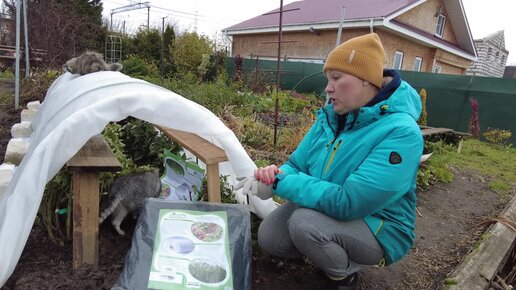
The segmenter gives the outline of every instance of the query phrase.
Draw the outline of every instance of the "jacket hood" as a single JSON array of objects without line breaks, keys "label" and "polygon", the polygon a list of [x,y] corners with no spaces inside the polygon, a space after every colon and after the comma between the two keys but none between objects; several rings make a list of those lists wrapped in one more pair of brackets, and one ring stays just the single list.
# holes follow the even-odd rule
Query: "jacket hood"
[{"label": "jacket hood", "polygon": [[[379,119],[395,113],[404,113],[409,115],[416,121],[419,119],[422,109],[421,99],[418,93],[406,82],[400,79],[399,73],[394,70],[384,70],[384,82],[382,88],[375,97],[367,105],[349,113],[346,122],[344,130],[357,129],[367,125]],[[338,115],[333,109],[333,104],[329,104],[318,111],[318,116],[324,114],[333,130],[338,129]]]}]

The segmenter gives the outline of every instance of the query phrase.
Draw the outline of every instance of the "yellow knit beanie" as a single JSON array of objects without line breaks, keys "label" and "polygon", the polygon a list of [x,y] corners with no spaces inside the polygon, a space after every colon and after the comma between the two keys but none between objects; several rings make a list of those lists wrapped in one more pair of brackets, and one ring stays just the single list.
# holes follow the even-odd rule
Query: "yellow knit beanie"
[{"label": "yellow knit beanie", "polygon": [[333,70],[342,72],[353,75],[363,80],[368,81],[380,89],[383,79],[383,69],[386,57],[381,41],[376,33],[371,33],[365,35],[353,38],[343,43],[334,49],[328,56],[324,65],[323,70],[325,74],[329,70]]}]

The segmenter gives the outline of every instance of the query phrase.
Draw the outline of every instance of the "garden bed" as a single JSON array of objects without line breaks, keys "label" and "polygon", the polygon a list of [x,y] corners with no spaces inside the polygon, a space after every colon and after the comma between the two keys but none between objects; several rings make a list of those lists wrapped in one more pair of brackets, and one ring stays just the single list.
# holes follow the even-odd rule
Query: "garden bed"
[{"label": "garden bed", "polygon": [[[427,190],[419,191],[419,215],[417,219],[416,242],[408,257],[398,263],[385,268],[366,267],[360,277],[362,289],[439,289],[448,275],[473,247],[487,227],[483,222],[498,215],[508,201],[508,196],[503,196],[489,189],[484,178],[470,171],[456,171],[454,181],[448,184],[437,184]],[[21,258],[13,274],[4,287],[5,290],[26,289],[109,289],[114,283],[122,269],[125,255],[130,246],[131,238],[130,232],[135,223],[129,219],[121,226],[128,231],[127,236],[119,236],[109,223],[103,224],[100,229],[100,265],[96,270],[86,265],[72,272],[72,245],[68,242],[63,248],[52,243],[39,223],[35,224]],[[273,258],[264,254],[253,244],[253,289],[326,289],[325,281],[318,272],[309,262],[302,260],[291,261]],[[253,234],[259,221],[254,218]]]}]

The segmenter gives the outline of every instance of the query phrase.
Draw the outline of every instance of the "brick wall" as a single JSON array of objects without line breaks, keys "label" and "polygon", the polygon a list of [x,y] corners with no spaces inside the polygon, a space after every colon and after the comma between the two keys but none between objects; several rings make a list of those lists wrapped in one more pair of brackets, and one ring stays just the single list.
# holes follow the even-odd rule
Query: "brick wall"
[{"label": "brick wall", "polygon": [[449,21],[448,13],[444,4],[442,0],[430,0],[432,1],[427,1],[395,18],[397,20],[408,24],[412,26],[427,32],[433,35],[436,33],[436,30],[438,19],[435,14],[439,6],[441,8],[441,14],[446,15],[446,20],[445,27],[443,35],[443,39],[453,43],[457,43],[456,37],[452,27]]},{"label": "brick wall", "polygon": [[[282,41],[297,41],[293,43],[282,43],[281,56],[289,58],[304,58],[309,59],[324,60],[330,52],[334,49],[337,35],[337,30],[321,30],[319,35],[312,33],[307,30],[306,32],[282,32]],[[233,39],[232,56],[240,55],[247,58],[259,56],[269,58],[277,58],[278,47],[277,45],[278,37],[277,33],[268,33],[270,34],[252,35],[235,35]],[[369,29],[359,29],[357,30],[343,30],[341,37],[341,42],[357,36],[369,33]],[[276,42],[274,43],[264,43],[266,42]]]},{"label": "brick wall", "polygon": [[508,52],[505,48],[505,43],[504,34],[503,31],[491,35],[479,40],[475,40],[475,45],[477,52],[478,58],[476,62],[473,62],[466,72],[468,75],[472,75],[490,77],[503,77],[508,55]]}]

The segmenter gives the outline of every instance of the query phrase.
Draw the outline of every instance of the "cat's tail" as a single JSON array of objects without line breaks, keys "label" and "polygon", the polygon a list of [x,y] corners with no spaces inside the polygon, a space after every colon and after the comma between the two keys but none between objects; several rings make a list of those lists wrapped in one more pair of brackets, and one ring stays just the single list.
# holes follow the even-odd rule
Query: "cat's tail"
[{"label": "cat's tail", "polygon": [[100,215],[99,220],[99,224],[100,224],[110,215],[111,215],[116,208],[122,200],[122,197],[120,196],[116,196],[115,199],[112,200],[109,206],[105,210],[104,209]]}]

